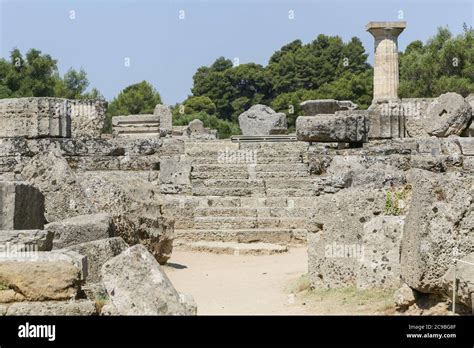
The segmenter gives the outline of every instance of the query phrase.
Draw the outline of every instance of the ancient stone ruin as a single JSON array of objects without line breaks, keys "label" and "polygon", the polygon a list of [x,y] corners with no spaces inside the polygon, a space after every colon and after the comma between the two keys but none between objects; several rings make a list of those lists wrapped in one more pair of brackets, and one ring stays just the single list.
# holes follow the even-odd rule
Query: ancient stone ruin
[{"label": "ancient stone ruin", "polygon": [[458,310],[470,310],[473,304],[473,268],[466,265],[474,258],[473,176],[474,172],[473,97],[447,93],[435,98],[397,98],[398,68],[397,38],[406,26],[403,22],[371,22],[366,28],[375,38],[374,99],[368,110],[361,110],[351,101],[323,100],[306,101],[301,105],[305,114],[296,120],[296,135],[286,135],[286,115],[257,104],[238,117],[243,135],[223,140],[197,120],[184,127],[173,127],[170,109],[158,104],[153,115],[122,116],[113,118],[113,137],[101,137],[106,105],[99,101],[76,101],[54,98],[0,99],[0,247],[0,313],[4,315],[37,314],[113,315],[118,314],[184,315],[197,313],[192,297],[178,293],[160,267],[170,258],[174,246],[186,250],[249,254],[282,254],[294,245],[308,245],[308,272],[312,287],[334,288],[345,287],[399,289],[394,300],[400,311],[420,310],[416,304],[427,299],[447,304],[452,295],[454,259],[458,260],[456,296]]}]

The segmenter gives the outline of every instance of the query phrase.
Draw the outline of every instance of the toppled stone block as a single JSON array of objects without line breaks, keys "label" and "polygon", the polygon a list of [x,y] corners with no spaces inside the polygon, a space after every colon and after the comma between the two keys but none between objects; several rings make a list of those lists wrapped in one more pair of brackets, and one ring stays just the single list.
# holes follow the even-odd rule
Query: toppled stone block
[{"label": "toppled stone block", "polygon": [[129,247],[121,237],[102,239],[84,243],[71,246],[65,250],[71,250],[87,257],[88,269],[88,274],[87,281],[94,283],[102,281],[101,270],[102,266],[109,260],[121,253]]},{"label": "toppled stone block", "polygon": [[127,116],[116,116],[112,117],[113,135],[116,137],[158,137],[160,134],[160,117],[157,115],[129,115]]},{"label": "toppled stone block", "polygon": [[0,230],[0,253],[11,253],[29,251],[49,251],[52,249],[54,232],[43,230]]},{"label": "toppled stone block", "polygon": [[69,100],[71,112],[71,133],[73,138],[100,139],[105,120],[105,115],[107,107],[107,102],[104,100]]},{"label": "toppled stone block", "polygon": [[243,136],[256,136],[278,134],[284,134],[287,129],[287,119],[285,113],[277,113],[268,106],[257,104],[252,107],[243,113],[239,115],[239,123]]},{"label": "toppled stone block", "polygon": [[350,101],[346,100],[344,101],[340,101],[332,99],[320,99],[318,100],[308,100],[300,103],[304,116],[312,116],[320,114],[333,114],[337,111],[346,110],[353,110],[357,109],[358,105]]},{"label": "toppled stone block", "polygon": [[173,127],[172,124],[172,115],[171,110],[166,106],[161,104],[157,104],[154,110],[154,115],[158,116],[159,120],[159,126],[161,131],[166,133],[171,132]]},{"label": "toppled stone block", "polygon": [[195,314],[195,308],[190,308],[184,304],[186,298],[177,292],[153,256],[141,245],[136,245],[126,250],[103,265],[102,270],[102,279],[111,301],[120,315],[188,315]]},{"label": "toppled stone block", "polygon": [[364,256],[361,260],[359,270],[357,276],[357,288],[380,288],[395,289],[400,286],[400,264],[399,260],[400,248],[400,244],[403,232],[404,216],[378,216],[368,222],[364,226],[364,233],[362,239],[362,243],[364,247]]},{"label": "toppled stone block", "polygon": [[406,216],[401,247],[401,276],[404,282],[412,288],[422,293],[442,293],[442,278],[452,263],[453,253],[455,249],[460,258],[474,251],[474,240],[472,232],[474,228],[474,216],[472,208],[473,195],[472,177],[460,175],[456,173],[447,173],[439,174],[417,169],[413,169],[408,172],[407,181],[412,187],[412,199],[409,210]]},{"label": "toppled stone block", "polygon": [[357,114],[352,115],[331,115],[301,116],[296,119],[296,133],[299,141],[318,142],[337,142],[354,143],[363,142],[367,141],[368,127],[365,115]]},{"label": "toppled stone block", "polygon": [[191,163],[183,158],[176,156],[169,158],[163,158],[160,162],[160,185],[161,193],[165,193],[169,194],[190,192],[191,186],[190,178],[191,168]]},{"label": "toppled stone block", "polygon": [[440,137],[446,137],[452,135],[460,135],[468,126],[472,116],[472,109],[468,102],[466,102],[462,96],[456,93],[446,93],[441,95],[430,104],[426,110],[426,116],[424,120],[424,130],[430,135]]},{"label": "toppled stone block", "polygon": [[45,200],[43,194],[36,188],[24,182],[16,182],[0,181],[0,230],[15,230],[38,229],[43,229],[44,225],[44,218]]},{"label": "toppled stone block", "polygon": [[102,213],[87,215],[82,215],[51,223],[46,225],[45,229],[54,233],[53,248],[56,249],[64,248],[69,246],[96,240],[106,238],[113,237],[114,233],[112,222],[112,219],[109,215]]},{"label": "toppled stone block", "polygon": [[0,138],[19,137],[33,138],[52,137],[71,137],[71,108],[67,99],[42,97],[38,98],[34,97],[18,98],[0,99]]},{"label": "toppled stone block", "polygon": [[10,316],[90,316],[99,314],[94,301],[84,300],[79,301],[55,301],[33,302],[20,302],[9,305],[6,309],[5,315]]}]

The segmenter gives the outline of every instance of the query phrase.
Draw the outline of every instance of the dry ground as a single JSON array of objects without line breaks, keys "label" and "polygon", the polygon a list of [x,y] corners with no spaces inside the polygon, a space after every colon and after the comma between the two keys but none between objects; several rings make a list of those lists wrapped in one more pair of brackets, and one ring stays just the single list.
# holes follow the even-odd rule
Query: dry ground
[{"label": "dry ground", "polygon": [[175,250],[168,264],[164,269],[178,291],[193,295],[198,305],[198,314],[207,315],[268,314],[272,315],[346,314],[390,314],[394,312],[392,305],[392,293],[381,291],[359,291],[353,288],[337,290],[309,290],[309,285],[305,274],[307,270],[307,257],[306,248],[299,247],[282,254],[253,256],[249,255],[227,255]]}]

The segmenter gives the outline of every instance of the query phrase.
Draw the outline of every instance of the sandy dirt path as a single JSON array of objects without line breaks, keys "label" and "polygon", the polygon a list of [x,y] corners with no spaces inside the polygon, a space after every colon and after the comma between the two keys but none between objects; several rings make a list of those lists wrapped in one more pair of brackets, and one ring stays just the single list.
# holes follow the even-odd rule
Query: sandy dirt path
[{"label": "sandy dirt path", "polygon": [[163,268],[178,291],[192,295],[197,303],[199,315],[227,314],[231,315],[242,314],[310,314],[308,308],[293,300],[288,289],[289,285],[307,272],[307,248],[291,248],[289,252],[283,254],[254,256],[248,255],[219,255],[215,254],[174,250],[168,265]]}]

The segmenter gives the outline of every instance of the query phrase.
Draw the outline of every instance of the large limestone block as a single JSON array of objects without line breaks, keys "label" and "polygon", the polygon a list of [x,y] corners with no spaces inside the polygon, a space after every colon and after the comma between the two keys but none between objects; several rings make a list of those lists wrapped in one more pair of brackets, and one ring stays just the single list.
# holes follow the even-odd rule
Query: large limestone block
[{"label": "large limestone block", "polygon": [[91,214],[96,212],[93,206],[87,197],[75,174],[64,157],[63,158],[58,150],[52,148],[47,152],[41,153],[32,158],[28,164],[22,169],[22,175],[25,181],[38,188],[45,195],[45,217],[48,222],[52,222],[79,215]]},{"label": "large limestone block", "polygon": [[0,137],[22,137],[31,138],[54,137],[71,137],[71,110],[67,100],[61,98],[29,97],[27,98],[20,98],[0,99]]},{"label": "large limestone block", "polygon": [[450,92],[441,95],[430,104],[426,110],[426,116],[424,120],[424,128],[429,135],[440,137],[446,137],[452,135],[459,135],[468,127],[472,114],[472,109],[468,102],[459,94]]},{"label": "large limestone block", "polygon": [[102,281],[101,270],[102,266],[110,259],[118,255],[129,247],[121,237],[116,237],[114,238],[107,238],[79,244],[68,247],[66,250],[71,250],[87,257],[88,270],[88,274],[87,278],[88,282],[96,283]]},{"label": "large limestone block", "polygon": [[46,225],[45,229],[54,233],[53,248],[58,249],[67,247],[73,245],[87,242],[105,238],[113,237],[114,233],[111,216],[104,213],[99,213],[97,214],[76,216],[71,218],[54,222]]},{"label": "large limestone block", "polygon": [[169,158],[163,158],[160,162],[160,188],[162,193],[169,193],[167,194],[188,192],[191,187],[190,177],[191,169],[191,162],[188,160],[178,156],[176,156]]},{"label": "large limestone block", "polygon": [[331,115],[301,116],[296,119],[296,133],[299,141],[320,142],[345,142],[349,143],[354,142],[364,142],[367,140],[368,126],[366,120],[366,116],[361,114],[355,114],[353,115]]},{"label": "large limestone block", "polygon": [[162,203],[160,198],[160,187],[149,179],[158,173],[131,171],[95,171],[77,173],[79,179],[89,200],[97,210],[106,212],[112,216],[116,235],[122,237],[130,246],[141,242],[153,254],[160,264],[164,264],[171,257],[174,235],[174,222],[175,216],[164,216],[161,212]]},{"label": "large limestone block", "polygon": [[30,251],[49,251],[52,249],[54,233],[46,230],[0,230],[0,253]]},{"label": "large limestone block", "polygon": [[320,230],[308,234],[308,273],[312,285],[316,287],[328,287],[326,288],[353,286],[357,285],[357,278],[361,262],[364,256],[364,245],[362,241],[365,223],[383,213],[385,205],[386,190],[362,187],[348,188],[333,194],[321,196],[314,199],[315,212],[309,222]]},{"label": "large limestone block", "polygon": [[0,283],[9,288],[22,295],[25,300],[36,301],[59,300],[66,300],[76,298],[80,289],[81,277],[81,273],[80,269],[70,262],[65,260],[45,261],[37,261],[33,259],[29,260],[24,260],[21,262],[5,259],[0,262]]},{"label": "large limestone block", "polygon": [[283,134],[287,129],[287,119],[285,113],[277,113],[268,106],[257,104],[252,107],[243,113],[239,115],[239,124],[243,135],[248,136],[255,136],[277,134]]},{"label": "large limestone block", "polygon": [[403,232],[404,216],[378,216],[368,222],[364,225],[364,233],[362,239],[362,243],[364,247],[364,256],[361,261],[357,277],[357,287],[362,288],[383,288],[396,289],[401,286],[400,273],[400,244]]},{"label": "large limestone block", "polygon": [[90,316],[98,314],[96,303],[94,301],[84,300],[78,301],[55,301],[33,302],[20,302],[11,304],[7,307],[5,315],[10,316],[84,316]]},{"label": "large limestone block", "polygon": [[321,114],[333,114],[337,111],[346,110],[355,110],[358,106],[351,101],[346,100],[344,101],[340,101],[332,99],[322,99],[318,100],[307,100],[299,104],[303,111],[303,115],[307,116],[311,116]]},{"label": "large limestone block", "polygon": [[111,301],[120,315],[184,315],[195,314],[195,307],[193,311],[185,305],[185,297],[180,295],[175,289],[168,278],[154,258],[142,245],[136,245],[126,250],[103,265],[102,270],[102,279]]},{"label": "large limestone block", "polygon": [[69,100],[71,112],[71,134],[73,138],[84,138],[99,139],[101,135],[105,120],[105,115],[107,107],[107,102],[104,100]]},{"label": "large limestone block", "polygon": [[474,251],[474,244],[473,183],[472,176],[464,176],[456,173],[440,174],[417,169],[409,171],[408,180],[412,187],[412,201],[405,222],[401,248],[401,277],[413,289],[426,293],[439,293],[442,289],[442,277],[451,265],[454,252],[462,257]]},{"label": "large limestone block", "polygon": [[0,230],[43,229],[44,223],[44,214],[45,200],[43,194],[36,188],[24,182],[16,182],[0,181]]}]

